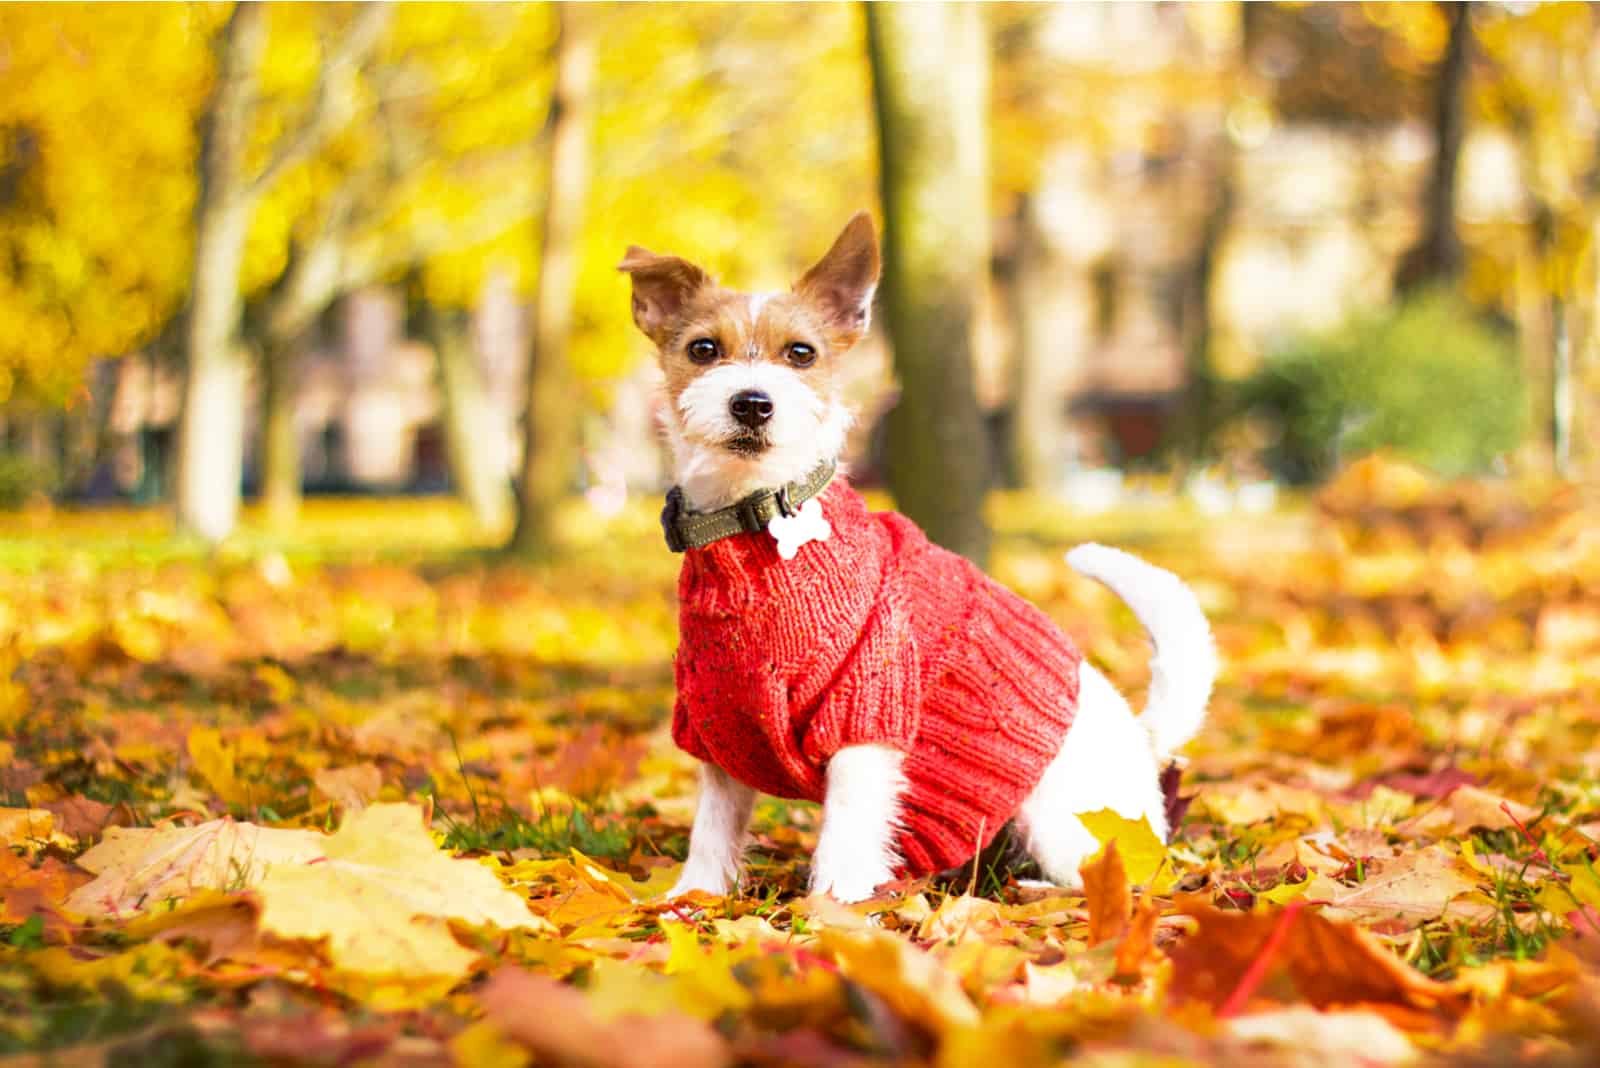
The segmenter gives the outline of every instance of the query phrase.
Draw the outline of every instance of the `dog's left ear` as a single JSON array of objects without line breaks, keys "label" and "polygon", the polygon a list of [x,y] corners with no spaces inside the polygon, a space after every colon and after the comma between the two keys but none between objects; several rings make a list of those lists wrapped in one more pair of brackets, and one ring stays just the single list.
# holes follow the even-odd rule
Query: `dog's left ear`
[{"label": "dog's left ear", "polygon": [[823,313],[836,345],[842,348],[853,344],[865,333],[870,321],[871,306],[880,273],[880,261],[875,230],[870,215],[863,211],[853,216],[827,253],[797,283],[795,291]]},{"label": "dog's left ear", "polygon": [[632,277],[632,309],[636,325],[659,346],[665,347],[671,338],[673,325],[695,293],[712,284],[710,276],[698,266],[678,257],[653,253],[638,246],[629,246],[618,269]]}]

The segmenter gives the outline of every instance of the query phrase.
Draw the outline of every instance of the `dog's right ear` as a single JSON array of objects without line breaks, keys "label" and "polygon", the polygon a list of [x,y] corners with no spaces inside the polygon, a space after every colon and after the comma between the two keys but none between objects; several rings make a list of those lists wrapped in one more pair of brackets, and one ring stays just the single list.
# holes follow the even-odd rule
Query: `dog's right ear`
[{"label": "dog's right ear", "polygon": [[696,292],[712,283],[710,276],[699,267],[681,258],[656,254],[637,246],[630,246],[618,268],[632,277],[632,309],[635,324],[660,347],[666,345],[671,339],[671,325],[681,314],[690,299]]}]

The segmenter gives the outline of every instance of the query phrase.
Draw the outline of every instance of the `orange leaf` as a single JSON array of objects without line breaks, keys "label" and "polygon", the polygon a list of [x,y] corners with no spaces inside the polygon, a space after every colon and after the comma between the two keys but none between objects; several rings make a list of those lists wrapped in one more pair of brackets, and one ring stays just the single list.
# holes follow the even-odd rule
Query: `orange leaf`
[{"label": "orange leaf", "polygon": [[1094,946],[1117,937],[1127,929],[1132,905],[1131,892],[1121,857],[1114,841],[1108,842],[1098,858],[1091,858],[1078,869],[1083,882],[1089,917],[1089,945]]},{"label": "orange leaf", "polygon": [[731,1054],[724,1039],[704,1021],[685,1015],[624,1015],[612,1020],[601,1020],[585,995],[569,986],[515,967],[497,970],[478,995],[486,1016],[504,1035],[536,1052],[545,1060],[607,1068],[711,1068],[731,1062]]},{"label": "orange leaf", "polygon": [[1146,896],[1141,898],[1134,908],[1131,920],[1116,953],[1114,976],[1120,979],[1136,980],[1142,975],[1144,964],[1154,953],[1154,933],[1161,909]]},{"label": "orange leaf", "polygon": [[1276,910],[1247,913],[1225,912],[1202,902],[1180,902],[1180,910],[1200,922],[1197,930],[1170,953],[1175,966],[1171,990],[1177,1000],[1202,1000],[1216,1007],[1246,1001],[1235,994],[1270,990],[1272,1000],[1285,1000],[1283,988],[1270,980],[1287,977],[1296,997],[1320,1009],[1340,1005],[1371,1005],[1399,1011],[1385,1013],[1395,1022],[1417,1026],[1439,1017],[1458,1017],[1466,1008],[1465,1001],[1454,987],[1428,979],[1401,961],[1367,930],[1332,922],[1310,910]]}]

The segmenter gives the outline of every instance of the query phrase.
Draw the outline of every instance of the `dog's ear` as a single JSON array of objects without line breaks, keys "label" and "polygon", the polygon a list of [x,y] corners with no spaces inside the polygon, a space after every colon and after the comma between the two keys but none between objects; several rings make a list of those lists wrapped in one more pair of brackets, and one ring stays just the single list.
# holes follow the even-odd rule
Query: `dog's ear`
[{"label": "dog's ear", "polygon": [[697,291],[712,284],[710,276],[699,267],[678,257],[656,254],[637,246],[630,246],[618,268],[632,277],[632,311],[635,324],[660,347],[667,344],[671,337],[671,325]]},{"label": "dog's ear", "polygon": [[871,305],[880,273],[880,261],[875,229],[869,213],[862,211],[853,216],[827,253],[798,282],[794,290],[823,313],[836,345],[843,347],[853,344],[865,333],[870,322]]}]

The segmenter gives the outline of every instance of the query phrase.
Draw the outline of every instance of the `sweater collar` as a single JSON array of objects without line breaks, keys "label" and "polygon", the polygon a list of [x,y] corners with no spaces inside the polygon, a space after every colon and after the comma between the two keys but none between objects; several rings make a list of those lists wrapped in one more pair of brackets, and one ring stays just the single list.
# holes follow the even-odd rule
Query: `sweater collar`
[{"label": "sweater collar", "polygon": [[769,522],[776,516],[794,516],[805,502],[819,495],[833,477],[836,469],[836,462],[828,459],[802,478],[774,489],[760,490],[727,507],[709,512],[695,512],[685,506],[681,487],[675,486],[668,492],[660,520],[668,547],[673,553],[703,547],[721,539],[742,533],[758,533],[766,530]]}]

